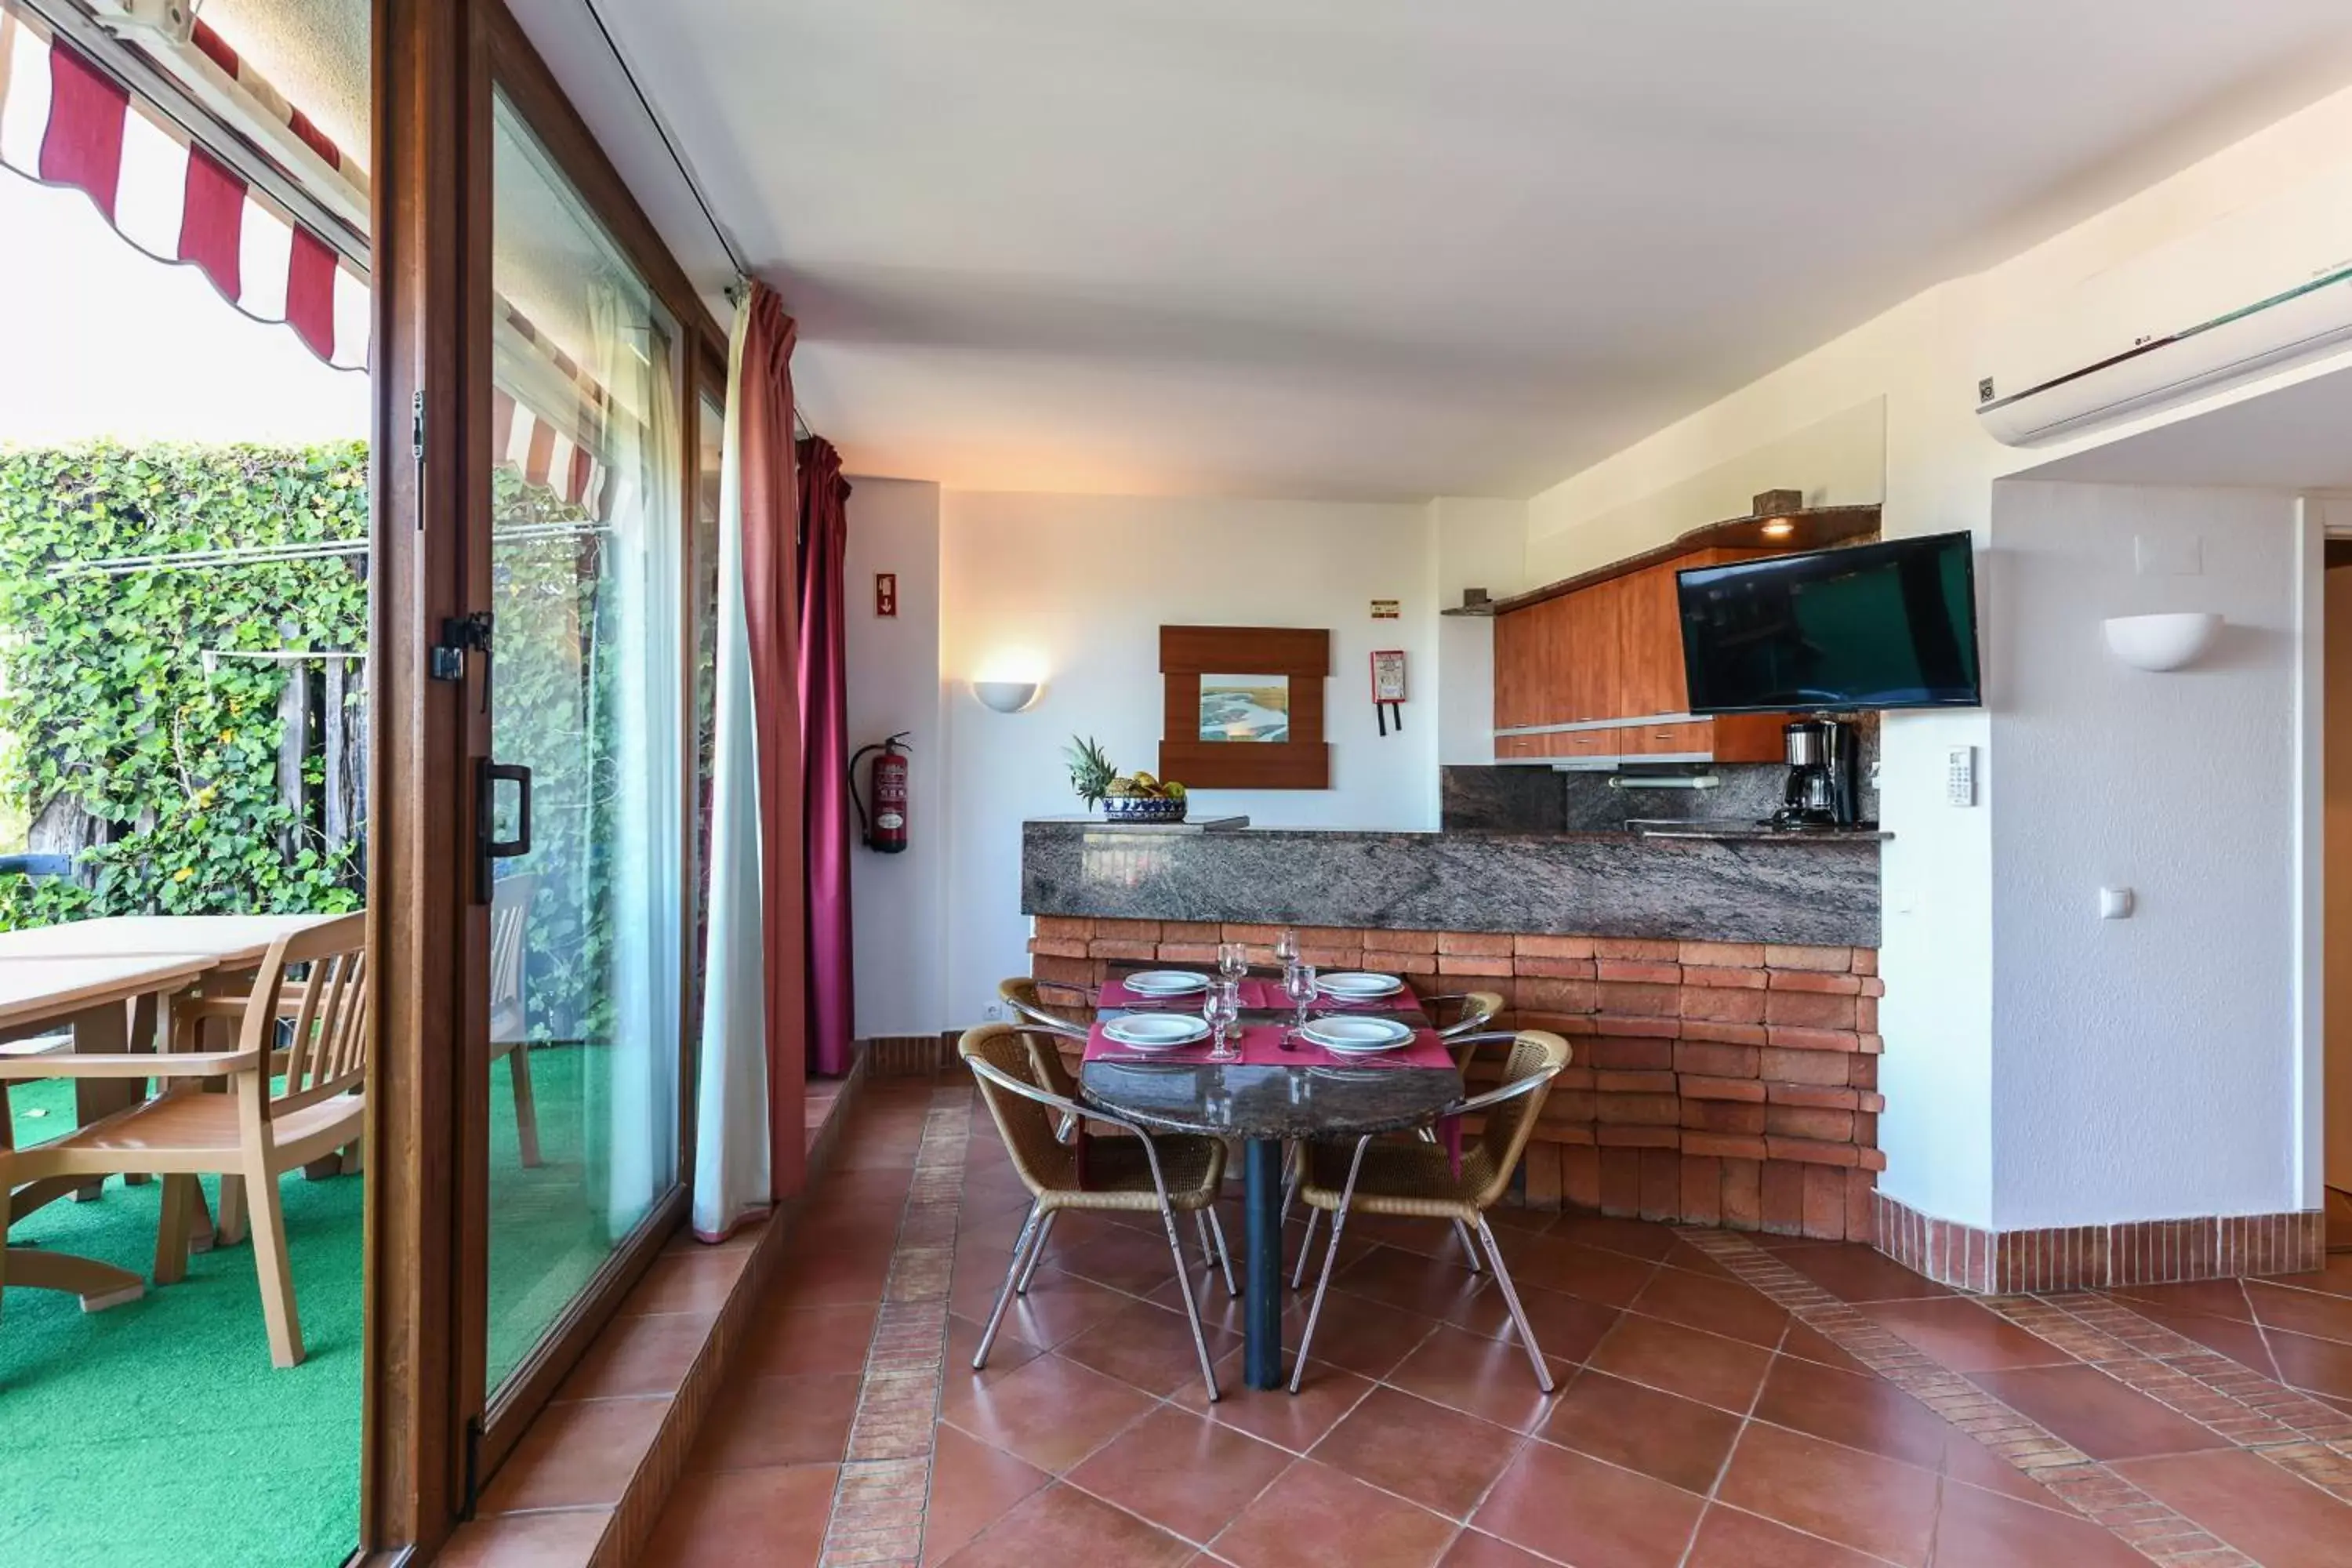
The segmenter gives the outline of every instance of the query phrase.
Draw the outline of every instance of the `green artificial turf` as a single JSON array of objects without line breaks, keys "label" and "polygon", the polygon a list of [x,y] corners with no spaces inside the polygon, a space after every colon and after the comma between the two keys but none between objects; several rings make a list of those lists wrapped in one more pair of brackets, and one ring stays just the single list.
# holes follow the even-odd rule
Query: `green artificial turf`
[{"label": "green artificial turf", "polygon": [[[0,1309],[0,1566],[75,1564],[331,1568],[356,1544],[362,1360],[361,1275],[363,1177],[310,1182],[296,1174],[282,1184],[293,1279],[308,1358],[299,1368],[273,1368],[264,1331],[250,1244],[195,1255],[184,1281],[101,1313],[83,1314],[76,1299],[54,1291],[8,1289]],[[543,1165],[526,1171],[519,1164],[506,1064],[494,1066],[488,1361],[493,1384],[514,1367],[610,1250],[584,1152],[604,1142],[602,1086],[586,1085],[598,1052],[562,1047],[531,1051]],[[52,1204],[14,1227],[9,1237],[150,1273],[161,1185],[127,1186],[110,1179],[100,1202]],[[11,1089],[18,1146],[45,1141],[72,1125],[71,1087],[47,1081]]]}]

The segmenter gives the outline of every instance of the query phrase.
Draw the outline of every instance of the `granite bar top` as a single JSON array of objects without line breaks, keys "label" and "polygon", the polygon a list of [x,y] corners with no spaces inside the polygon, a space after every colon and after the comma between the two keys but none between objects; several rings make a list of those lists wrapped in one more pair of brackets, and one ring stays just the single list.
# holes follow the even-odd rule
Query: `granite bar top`
[{"label": "granite bar top", "polygon": [[1256,828],[1183,837],[1121,834],[1078,823],[1035,822],[1024,825],[1023,911],[1034,915],[1872,946],[1880,944],[1879,844],[1874,837],[1661,838],[1620,832],[1540,835]]}]

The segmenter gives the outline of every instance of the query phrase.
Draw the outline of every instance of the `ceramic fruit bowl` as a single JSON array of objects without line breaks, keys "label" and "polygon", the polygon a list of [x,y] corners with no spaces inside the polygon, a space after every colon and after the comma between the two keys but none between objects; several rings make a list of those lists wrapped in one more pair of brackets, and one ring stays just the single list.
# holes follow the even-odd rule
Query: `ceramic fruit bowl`
[{"label": "ceramic fruit bowl", "polygon": [[1184,822],[1188,802],[1180,798],[1160,798],[1139,796],[1110,796],[1101,802],[1105,821],[1135,824],[1171,824]]}]

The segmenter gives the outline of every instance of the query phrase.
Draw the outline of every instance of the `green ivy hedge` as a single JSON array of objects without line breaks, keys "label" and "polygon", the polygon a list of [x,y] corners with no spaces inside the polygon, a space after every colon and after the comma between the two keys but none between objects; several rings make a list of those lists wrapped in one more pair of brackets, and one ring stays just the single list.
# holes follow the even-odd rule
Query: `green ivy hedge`
[{"label": "green ivy hedge", "polygon": [[[104,842],[83,853],[76,880],[0,879],[0,929],[93,914],[339,910],[360,907],[362,877],[357,841],[330,849],[316,823],[293,822],[277,790],[279,694],[288,677],[282,663],[204,656],[292,648],[364,650],[369,606],[363,555],[110,568],[127,558],[366,539],[369,514],[364,443],[307,447],[157,445],[134,447],[105,443],[0,451],[0,801],[29,821],[62,795],[103,824]],[[323,783],[323,760],[312,759],[312,796]]]}]

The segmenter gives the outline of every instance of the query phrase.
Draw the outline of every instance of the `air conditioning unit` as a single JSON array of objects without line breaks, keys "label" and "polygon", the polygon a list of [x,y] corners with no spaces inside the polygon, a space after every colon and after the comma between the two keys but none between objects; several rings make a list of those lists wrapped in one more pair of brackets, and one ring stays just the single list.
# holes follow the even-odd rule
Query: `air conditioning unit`
[{"label": "air conditioning unit", "polygon": [[2012,447],[2047,441],[2223,386],[2352,342],[2352,178],[2340,174],[2225,216],[2204,227],[2090,278],[2059,299],[1990,334],[1986,373],[1977,385],[1978,417],[1995,438]]}]

